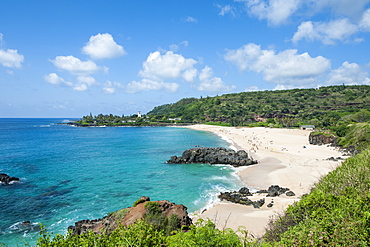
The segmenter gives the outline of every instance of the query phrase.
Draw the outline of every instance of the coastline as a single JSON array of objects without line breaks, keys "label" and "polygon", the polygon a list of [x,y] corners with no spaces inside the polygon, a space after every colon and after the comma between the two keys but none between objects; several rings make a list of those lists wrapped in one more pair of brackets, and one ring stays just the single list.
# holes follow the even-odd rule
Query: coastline
[{"label": "coastline", "polygon": [[[222,201],[217,203],[208,209],[198,214],[194,214],[193,222],[200,218],[212,220],[216,225],[220,229],[230,228],[237,231],[241,225],[248,233],[252,237],[262,237],[270,219],[279,213],[282,213],[288,206],[299,200],[302,195],[309,193],[311,189],[321,178],[341,164],[341,161],[330,161],[326,158],[335,157],[344,157],[341,153],[333,147],[312,145],[308,141],[308,136],[311,131],[295,129],[273,129],[261,127],[252,128],[246,127],[226,127],[207,125],[193,125],[189,126],[180,126],[195,130],[212,132],[220,137],[230,143],[230,148],[238,150],[243,149],[254,159],[258,160],[258,164],[238,169],[237,174],[244,185],[251,190],[267,189],[270,185],[277,185],[290,188],[297,195],[290,197],[283,195],[276,197],[266,197],[266,202],[262,207],[258,209],[248,206]],[[249,199],[258,200],[265,196],[255,195]],[[269,209],[266,205],[274,200],[274,206]]]}]

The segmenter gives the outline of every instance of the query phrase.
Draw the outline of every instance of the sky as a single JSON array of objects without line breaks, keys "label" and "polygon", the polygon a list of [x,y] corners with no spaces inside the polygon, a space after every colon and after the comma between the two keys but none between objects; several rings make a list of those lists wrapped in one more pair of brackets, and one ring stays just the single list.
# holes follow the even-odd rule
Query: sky
[{"label": "sky", "polygon": [[251,91],[291,89],[296,88],[313,88],[332,85],[370,85],[370,0],[168,0],[88,0],[36,0],[0,0],[0,117],[46,117],[79,118],[85,115],[111,114],[128,116],[140,112],[145,114],[157,106],[174,103],[183,98],[196,98]]}]

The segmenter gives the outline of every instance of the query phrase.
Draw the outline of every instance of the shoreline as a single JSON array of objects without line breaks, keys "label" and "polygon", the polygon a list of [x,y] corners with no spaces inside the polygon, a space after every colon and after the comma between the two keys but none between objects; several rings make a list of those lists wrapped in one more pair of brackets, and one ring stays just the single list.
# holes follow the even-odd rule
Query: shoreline
[{"label": "shoreline", "polygon": [[[230,144],[230,148],[238,150],[245,150],[251,158],[258,160],[259,164],[244,167],[236,172],[236,173],[243,185],[251,190],[267,189],[270,185],[277,185],[290,188],[297,195],[290,197],[283,195],[276,197],[266,197],[259,195],[253,195],[250,199],[255,201],[265,197],[266,203],[261,208],[257,209],[247,206],[224,201],[218,202],[202,212],[192,216],[193,220],[201,219],[210,219],[215,223],[217,228],[221,229],[230,228],[237,231],[241,225],[247,231],[249,236],[257,238],[262,237],[270,219],[279,213],[282,213],[288,206],[299,200],[302,195],[309,193],[311,189],[321,178],[341,164],[342,161],[330,161],[326,158],[333,157],[343,157],[342,153],[333,147],[312,145],[308,143],[308,136],[311,131],[295,129],[273,129],[261,127],[250,128],[248,127],[227,127],[208,125],[193,125],[180,127],[201,131],[206,131],[211,132],[219,136]],[[274,206],[269,209],[266,205],[274,200]]]}]

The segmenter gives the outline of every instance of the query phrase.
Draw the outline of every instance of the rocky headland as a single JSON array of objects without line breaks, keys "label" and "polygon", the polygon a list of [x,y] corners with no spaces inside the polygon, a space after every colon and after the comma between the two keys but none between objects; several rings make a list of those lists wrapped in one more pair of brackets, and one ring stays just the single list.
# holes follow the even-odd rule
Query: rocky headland
[{"label": "rocky headland", "polygon": [[247,153],[243,150],[235,151],[231,149],[221,148],[223,147],[214,148],[200,147],[189,149],[184,151],[181,157],[173,156],[166,163],[175,164],[202,163],[213,164],[227,164],[231,165],[235,167],[243,166],[247,166],[257,164],[257,161],[250,158]]},{"label": "rocky headland", "polygon": [[149,197],[144,196],[135,202],[133,207],[125,208],[109,214],[101,219],[89,220],[84,220],[76,222],[74,226],[70,226],[68,229],[72,230],[73,234],[79,235],[91,231],[98,234],[105,233],[109,234],[121,225],[126,226],[134,224],[137,220],[144,219],[149,210],[147,204],[151,203],[157,207],[160,216],[168,219],[173,217],[174,214],[177,218],[177,223],[176,227],[179,229],[184,226],[189,227],[192,223],[192,219],[188,216],[187,209],[184,205],[172,203],[166,200],[155,201],[151,202]]}]

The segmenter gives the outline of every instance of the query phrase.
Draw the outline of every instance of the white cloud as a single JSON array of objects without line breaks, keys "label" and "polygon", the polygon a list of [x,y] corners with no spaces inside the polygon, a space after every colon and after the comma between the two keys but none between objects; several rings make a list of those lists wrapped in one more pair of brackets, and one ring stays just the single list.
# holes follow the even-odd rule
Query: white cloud
[{"label": "white cloud", "polygon": [[75,83],[69,82],[65,80],[61,77],[59,76],[55,73],[51,73],[49,74],[44,76],[44,80],[49,83],[55,85],[64,86],[68,86],[72,88],[73,90],[78,91],[86,91],[88,90],[90,86],[99,84],[100,83],[96,82],[94,78],[90,76],[78,76],[77,78],[77,82]]},{"label": "white cloud", "polygon": [[337,84],[356,85],[360,84],[364,84],[369,85],[370,83],[370,78],[368,77],[368,73],[361,68],[358,64],[354,63],[350,63],[347,61],[342,64],[342,66],[335,70],[334,70],[329,74],[328,79],[326,83],[330,85]]},{"label": "white cloud", "polygon": [[123,47],[117,44],[114,40],[111,34],[105,33],[106,34],[102,34],[98,34],[90,37],[89,42],[82,48],[82,52],[85,54],[89,55],[92,59],[102,59],[118,57],[126,54],[126,53]]},{"label": "white cloud", "polygon": [[58,56],[53,60],[50,61],[59,69],[65,70],[73,74],[78,74],[76,75],[83,74],[90,74],[98,71],[99,67],[92,61],[82,61],[79,59],[73,56]]},{"label": "white cloud", "polygon": [[366,10],[363,14],[362,18],[359,24],[359,26],[362,30],[366,31],[370,31],[370,9]]},{"label": "white cloud", "polygon": [[73,86],[73,83],[65,81],[64,79],[60,77],[55,73],[51,73],[49,74],[44,76],[44,80],[49,83],[54,85],[58,85]]},{"label": "white cloud", "polygon": [[146,61],[142,65],[143,69],[139,73],[140,76],[158,81],[158,80],[169,79],[176,79],[181,77],[189,82],[193,81],[196,74],[196,69],[192,66],[197,63],[194,59],[189,58],[189,59],[184,58],[183,56],[178,54],[174,54],[171,50],[162,55],[159,51],[155,51],[157,52],[150,53]]},{"label": "white cloud", "polygon": [[169,47],[172,52],[174,52],[178,51],[179,47],[178,45],[174,44],[170,45]]},{"label": "white cloud", "polygon": [[73,90],[78,91],[86,91],[88,90],[88,86],[85,84],[77,84],[73,86]]},{"label": "white cloud", "polygon": [[248,11],[250,15],[255,16],[262,20],[266,19],[270,25],[278,25],[282,24],[287,21],[288,18],[293,15],[298,8],[300,4],[300,0],[245,0],[246,4],[249,11]]},{"label": "white cloud", "polygon": [[113,81],[114,82],[110,81],[107,81],[104,85],[103,89],[103,93],[108,94],[113,94],[115,93],[117,89],[123,89],[124,87],[123,85],[117,82]]},{"label": "white cloud", "polygon": [[291,49],[278,53],[272,50],[262,50],[259,45],[250,43],[236,50],[229,50],[224,56],[225,60],[234,64],[241,70],[249,70],[264,74],[264,80],[280,84],[311,84],[318,77],[324,74],[330,67],[330,61],[322,56],[312,57],[307,53],[297,54],[297,50]]},{"label": "white cloud", "polygon": [[217,77],[213,77],[213,72],[211,68],[207,66],[201,71],[201,72],[199,76],[200,84],[198,88],[199,91],[221,92],[226,92],[235,89],[235,86],[228,86],[223,82],[221,78]]},{"label": "white cloud", "polygon": [[342,19],[335,20],[327,23],[315,22],[314,23],[310,21],[304,22],[298,27],[298,31],[294,35],[292,41],[297,42],[302,39],[306,39],[310,41],[314,41],[317,40],[321,41],[325,44],[335,44],[335,40],[344,41],[348,41],[352,35],[358,32],[358,29],[356,25],[352,24],[348,18],[344,18]]},{"label": "white cloud", "polygon": [[100,83],[96,82],[95,78],[94,78],[90,76],[78,76],[77,79],[78,83],[82,83],[87,85],[89,86],[93,85],[97,85]]},{"label": "white cloud", "polygon": [[256,86],[251,86],[249,87],[244,90],[245,92],[249,92],[260,91],[258,87]]},{"label": "white cloud", "polygon": [[227,5],[223,6],[219,4],[216,4],[216,8],[217,6],[220,10],[219,14],[217,15],[223,16],[227,14],[232,14],[230,15],[235,16],[235,8],[230,5]]},{"label": "white cloud", "polygon": [[98,81],[97,83],[94,77],[88,76],[78,76],[77,78],[77,82],[73,87],[74,90],[77,91],[86,91],[88,90],[90,86],[95,85],[99,85]]},{"label": "white cloud", "polygon": [[179,87],[180,86],[176,83],[168,83],[161,81],[156,81],[144,78],[140,81],[133,81],[127,84],[126,89],[127,93],[136,93],[142,91],[152,91],[165,90],[165,91],[173,93],[177,91]]},{"label": "white cloud", "polygon": [[278,84],[278,86],[277,84],[273,90],[287,90],[296,88],[295,86],[291,85],[284,85]]},{"label": "white cloud", "polygon": [[2,50],[1,48],[0,53],[0,64],[6,67],[13,68],[13,67],[17,68],[21,68],[22,67],[21,63],[24,62],[24,57],[21,53],[20,55],[17,50],[12,49]]},{"label": "white cloud", "polygon": [[196,18],[188,16],[185,20],[185,22],[196,23],[198,22]]},{"label": "white cloud", "polygon": [[[363,12],[365,7],[370,1],[368,0],[355,0],[357,1],[349,0],[311,0],[306,2],[308,7],[317,12],[319,12],[323,10],[328,9],[338,15],[344,15],[350,17],[356,18]],[[301,0],[302,4],[306,1]]]},{"label": "white cloud", "polygon": [[175,52],[177,52],[179,48],[179,46],[182,46],[187,47],[188,45],[188,41],[182,41],[179,45],[175,44],[171,44],[170,47],[169,45],[170,51]]}]

